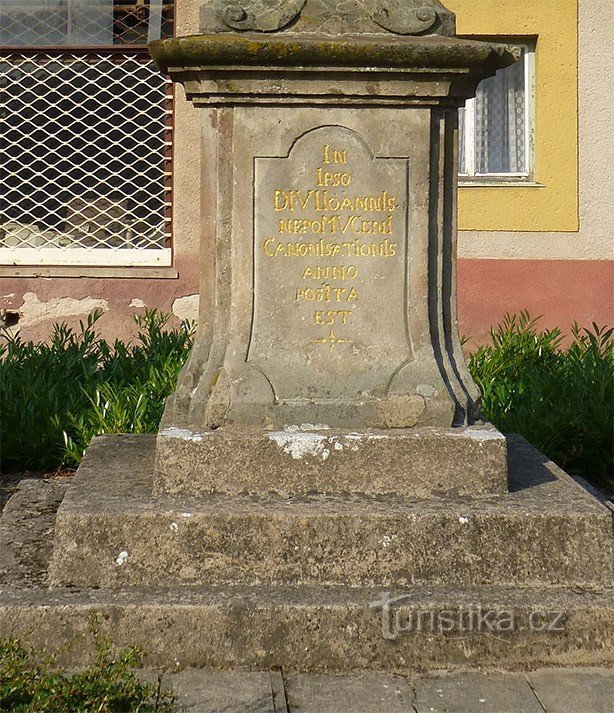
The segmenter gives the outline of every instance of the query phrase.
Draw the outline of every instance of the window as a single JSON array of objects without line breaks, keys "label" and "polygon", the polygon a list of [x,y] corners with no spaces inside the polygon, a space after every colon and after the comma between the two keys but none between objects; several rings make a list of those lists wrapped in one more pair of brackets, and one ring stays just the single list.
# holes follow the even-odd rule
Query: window
[{"label": "window", "polygon": [[481,82],[475,98],[469,100],[459,116],[459,169],[460,179],[469,181],[477,179],[492,181],[519,180],[530,180],[533,176],[533,65],[534,51],[526,44],[522,49],[522,58],[512,66],[499,71],[496,75]]},{"label": "window", "polygon": [[0,64],[0,129],[3,138],[0,148],[0,265],[170,266],[172,86],[150,60],[145,45],[149,39],[172,34],[172,4],[156,0],[118,3],[110,0],[19,0],[5,0],[0,10],[0,34],[5,49]]}]

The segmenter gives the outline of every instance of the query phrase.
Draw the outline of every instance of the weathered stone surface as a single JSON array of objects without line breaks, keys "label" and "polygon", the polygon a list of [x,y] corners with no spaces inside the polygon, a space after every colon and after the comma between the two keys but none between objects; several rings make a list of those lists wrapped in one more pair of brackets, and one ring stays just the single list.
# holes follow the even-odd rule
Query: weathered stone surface
[{"label": "weathered stone surface", "polygon": [[[149,46],[150,53],[161,70],[177,77],[182,71],[189,87],[194,86],[195,76],[187,77],[188,66],[198,67],[205,73],[203,79],[209,79],[213,68],[223,77],[224,70],[236,64],[238,76],[244,75],[247,68],[259,70],[270,69],[300,67],[303,74],[306,68],[316,68],[325,73],[363,68],[372,68],[384,71],[404,70],[408,78],[426,68],[452,72],[461,68],[471,70],[461,73],[455,88],[465,98],[480,80],[513,63],[519,58],[519,51],[512,46],[454,38],[405,38],[401,41],[396,37],[328,37],[294,36],[290,38],[292,55],[289,50],[287,38],[205,34],[153,42]],[[270,91],[293,91],[285,83],[275,88],[269,81]],[[450,76],[441,79],[450,89]],[[436,79],[427,86],[432,92]],[[411,97],[411,91],[406,91],[405,98]],[[354,76],[352,81],[361,81]],[[256,82],[262,78],[254,76]]]},{"label": "weathered stone surface", "polygon": [[283,29],[290,33],[312,33],[337,35],[344,32],[380,32],[384,29],[390,32],[402,35],[421,34],[425,33],[434,34],[453,35],[455,30],[455,16],[437,0],[356,0],[349,2],[342,0],[246,0],[229,3],[225,0],[212,0],[201,7],[201,32],[222,32],[231,30],[261,32],[273,32]]},{"label": "weathered stone surface", "polygon": [[247,2],[229,4],[228,2],[216,3],[217,8],[205,6],[200,10],[217,12],[218,25],[221,20],[227,27],[238,30],[253,30],[268,32],[281,29],[298,17],[307,0],[251,0]]},{"label": "weathered stone surface", "polygon": [[578,669],[570,671],[565,669],[544,669],[527,674],[527,678],[541,704],[547,712],[574,713],[579,710],[585,713],[611,713],[614,700],[614,671],[610,669]]},{"label": "weathered stone surface", "polygon": [[[524,669],[541,665],[592,666],[614,664],[614,607],[611,589],[595,593],[552,588],[526,589],[503,587],[413,587],[400,613],[405,622],[418,612],[430,614],[487,610],[513,612],[514,629],[503,633],[482,628],[441,632],[404,631],[395,640],[382,637],[382,611],[371,605],[382,597],[381,591],[345,588],[249,588],[237,586],[155,590],[93,591],[56,590],[0,591],[0,636],[18,635],[25,644],[49,650],[69,644],[60,662],[79,667],[94,655],[91,639],[87,638],[88,615],[93,611],[99,612],[102,630],[111,634],[116,649],[137,643],[149,652],[147,666],[172,670],[189,666],[227,669],[244,667],[259,670],[281,666],[287,671],[318,672],[343,672],[375,670],[399,673],[445,667],[452,669],[470,666]],[[535,611],[541,624],[547,612],[564,612],[563,631],[538,630],[528,625]]]},{"label": "weathered stone surface", "polygon": [[[377,159],[357,133],[342,127],[322,127],[297,138],[287,158],[256,157],[254,171],[255,208],[254,267],[257,289],[247,363],[268,377],[278,400],[315,400],[352,402],[360,392],[384,396],[397,371],[415,358],[407,341],[404,286],[407,260],[408,161],[401,158]],[[415,415],[399,425],[414,426],[425,409],[424,397],[415,393]],[[386,312],[386,334],[374,328]],[[344,201],[353,208],[359,204],[358,212],[347,213],[342,207]],[[398,425],[389,422],[382,414],[381,427]],[[325,187],[339,185],[341,191]]]},{"label": "weathered stone surface", "polygon": [[498,496],[412,499],[395,496],[337,495],[286,498],[274,495],[250,496],[151,497],[154,439],[146,436],[112,436],[96,439],[57,515],[51,579],[54,585],[112,587],[212,583],[258,583],[368,585],[387,587],[408,586],[415,582],[474,584],[478,583],[598,585],[612,585],[612,514],[561,471],[524,442],[512,438],[510,452],[510,495]]},{"label": "weathered stone surface", "polygon": [[[468,673],[462,676],[440,677],[432,681],[422,680],[416,684],[417,695],[414,705],[415,713],[545,713],[524,677],[520,675],[485,673]],[[578,710],[589,710],[582,708]]]},{"label": "weathered stone surface", "polygon": [[448,429],[427,428],[356,432],[320,429],[305,424],[280,431],[264,431],[256,429],[219,429],[214,431],[196,432],[184,429],[165,429],[157,437],[154,494],[181,494],[200,495],[219,493],[230,495],[275,493],[285,496],[298,496],[317,493],[360,493],[369,495],[396,494],[401,497],[426,497],[434,495],[475,495],[506,493],[508,488],[506,439],[497,430],[489,426]]},{"label": "weathered stone surface", "polygon": [[[266,122],[247,107],[232,112],[234,126],[225,147],[211,145],[209,155],[232,152],[235,159],[231,172],[215,171],[219,196],[206,193],[203,200],[211,200],[207,213],[232,215],[237,234],[237,243],[222,242],[216,262],[217,317],[200,315],[203,323],[217,328],[203,330],[166,411],[163,426],[200,429],[229,426],[283,429],[286,425],[308,423],[348,429],[451,425],[473,420],[478,399],[458,343],[436,313],[449,306],[451,271],[436,279],[422,265],[429,252],[445,251],[447,225],[429,236],[429,216],[422,207],[430,201],[444,200],[441,191],[433,198],[432,180],[452,181],[453,175],[444,153],[434,156],[427,143],[434,130],[441,145],[451,139],[454,128],[444,111],[435,129],[430,114],[391,109],[386,120],[391,134],[380,132],[382,120],[377,110],[326,112],[332,151],[347,151],[347,161],[357,161],[353,175],[356,182],[371,169],[371,155],[384,173],[408,156],[411,170],[399,193],[397,173],[374,192],[375,186],[364,180],[365,190],[314,188],[317,178],[302,160],[286,159],[297,138],[319,137],[320,153],[325,148],[321,109],[278,106],[269,109]],[[388,230],[389,216],[392,234],[306,235],[280,232],[279,221],[326,221],[330,227],[356,220],[360,230]],[[277,191],[311,196],[309,206],[294,213],[279,211],[274,234],[270,229]],[[315,189],[330,200],[375,201],[375,211],[320,211],[315,208]],[[295,251],[355,251],[357,245],[369,255],[301,256]],[[353,279],[311,280],[308,275],[335,268]],[[377,211],[385,193],[400,211]],[[217,202],[240,194],[251,198],[221,207]],[[259,200],[256,214],[252,208],[254,191],[268,200]],[[342,134],[345,142],[334,149],[333,139]],[[329,318],[339,320],[339,326],[328,325]],[[437,331],[438,344],[433,345],[433,330]],[[244,182],[256,173],[256,181]],[[387,283],[397,287],[389,293]]]},{"label": "weathered stone surface", "polygon": [[[285,671],[322,672],[345,672],[367,670],[398,672],[471,666],[527,669],[539,665],[614,665],[614,588],[588,590],[580,588],[530,588],[411,585],[406,591],[339,587],[261,587],[223,586],[104,590],[47,589],[43,580],[48,567],[47,533],[55,515],[52,507],[39,508],[35,496],[29,507],[40,523],[35,537],[26,518],[13,519],[12,540],[18,551],[21,540],[33,549],[40,543],[41,557],[30,560],[28,573],[19,559],[0,575],[0,638],[15,634],[25,643],[50,652],[68,645],[60,662],[72,667],[84,665],[95,654],[87,632],[90,613],[98,612],[103,630],[110,633],[117,649],[138,643],[151,653],[147,664],[173,671],[183,667],[252,668],[284,667]],[[280,695],[279,679],[271,677],[273,694]]]},{"label": "weathered stone surface", "polygon": [[56,512],[68,488],[69,478],[59,478],[50,480],[32,479],[22,480],[17,490],[1,513],[0,522],[0,582],[5,586],[11,585],[40,584],[45,580],[49,561],[53,548],[53,536]]},{"label": "weathered stone surface", "polygon": [[289,710],[305,713],[338,713],[341,705],[344,713],[410,713],[413,695],[409,682],[401,677],[364,673],[351,677],[338,677],[295,674],[288,678],[286,686]]},{"label": "weathered stone surface", "polygon": [[164,416],[164,427],[203,429],[238,426],[280,430],[289,424],[314,423],[336,428],[364,429],[467,425],[478,420],[479,395],[465,365],[456,328],[454,256],[457,110],[482,79],[519,58],[513,47],[454,38],[454,16],[437,0],[388,0],[280,2],[257,0],[227,4],[215,1],[203,6],[201,27],[206,34],[151,43],[151,54],[162,70],[184,85],[189,99],[202,108],[202,149],[210,175],[204,178],[201,205],[211,245],[202,250],[202,328]]}]

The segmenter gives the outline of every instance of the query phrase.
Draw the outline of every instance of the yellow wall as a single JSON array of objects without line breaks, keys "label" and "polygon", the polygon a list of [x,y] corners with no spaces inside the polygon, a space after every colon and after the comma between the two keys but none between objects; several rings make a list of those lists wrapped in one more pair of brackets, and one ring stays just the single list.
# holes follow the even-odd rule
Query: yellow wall
[{"label": "yellow wall", "polygon": [[536,38],[535,73],[535,184],[490,187],[476,186],[461,186],[459,193],[459,229],[477,231],[571,232],[579,229],[578,202],[578,0],[456,0],[446,0],[444,4],[457,14],[458,35],[496,37]]}]

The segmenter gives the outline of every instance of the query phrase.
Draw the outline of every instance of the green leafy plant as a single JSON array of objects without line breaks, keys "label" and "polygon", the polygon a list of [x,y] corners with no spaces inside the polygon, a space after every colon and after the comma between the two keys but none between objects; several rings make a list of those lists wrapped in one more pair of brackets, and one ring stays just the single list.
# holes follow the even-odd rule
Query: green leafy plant
[{"label": "green leafy plant", "polygon": [[613,368],[614,364],[612,329],[602,328],[595,324],[589,329],[581,329],[576,323],[572,329],[572,342],[565,348],[560,330],[539,330],[538,319],[533,319],[524,311],[519,316],[507,315],[503,322],[491,331],[491,343],[480,348],[470,356],[469,368],[483,395],[482,410],[484,418],[492,422],[503,432],[520,434],[570,473],[582,475],[606,489],[612,490],[613,456],[612,446],[614,390]]},{"label": "green leafy plant", "polygon": [[98,336],[95,326],[102,312],[94,311],[76,332],[63,324],[56,325],[49,343],[24,342],[17,336],[6,335],[0,342],[0,391],[2,402],[0,417],[0,468],[10,471],[29,469],[43,471],[77,466],[92,436],[102,433],[143,433],[156,431],[163,411],[165,401],[174,389],[178,374],[191,348],[194,325],[186,322],[174,329],[167,329],[169,315],[151,310],[135,317],[137,327],[136,344],[117,342],[109,344]]},{"label": "green leafy plant", "polygon": [[144,683],[135,675],[134,669],[142,665],[145,653],[137,647],[129,647],[113,657],[111,640],[100,633],[96,617],[90,617],[89,631],[94,643],[96,654],[94,662],[84,670],[70,674],[59,669],[57,665],[58,653],[40,660],[35,651],[27,651],[15,638],[0,642],[0,709],[17,713],[93,713],[118,713],[123,712],[158,713],[171,713],[175,699],[170,691],[163,691],[159,679],[157,684]]},{"label": "green leafy plant", "polygon": [[[153,310],[136,317],[137,332],[135,344],[116,341],[111,345],[99,337],[94,326],[101,314],[94,311],[76,332],[57,324],[49,343],[24,342],[18,337],[6,337],[0,344],[0,468],[11,471],[30,469],[43,471],[78,465],[92,437],[104,433],[144,433],[157,431],[166,398],[172,393],[179,372],[191,349],[194,326],[186,322],[174,329],[167,329],[169,316]],[[561,330],[540,329],[537,321],[524,312],[517,316],[509,315],[491,333],[490,343],[478,349],[469,359],[469,368],[483,395],[483,416],[505,433],[519,433],[565,469],[584,476],[599,486],[612,490],[613,370],[613,330],[592,325],[589,330],[573,325],[571,341],[565,346]]]}]

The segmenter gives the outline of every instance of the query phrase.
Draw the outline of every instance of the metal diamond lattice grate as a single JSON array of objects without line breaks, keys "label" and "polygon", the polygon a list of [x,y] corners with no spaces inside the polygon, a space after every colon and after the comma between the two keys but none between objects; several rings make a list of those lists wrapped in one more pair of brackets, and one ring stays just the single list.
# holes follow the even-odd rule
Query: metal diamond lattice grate
[{"label": "metal diamond lattice grate", "polygon": [[172,36],[174,5],[170,0],[136,0],[129,2],[121,0],[35,0],[4,0],[0,5],[0,45],[12,47],[55,47],[59,46],[144,45],[154,39]]},{"label": "metal diamond lattice grate", "polygon": [[170,182],[172,119],[172,87],[147,57],[136,53],[23,53],[9,53],[0,60],[0,128],[3,138],[0,155],[2,185],[0,212],[0,261],[6,264],[58,263],[63,264],[168,264],[170,251]]}]

